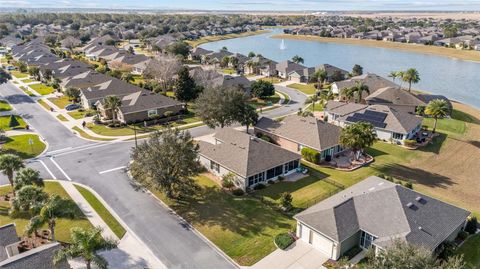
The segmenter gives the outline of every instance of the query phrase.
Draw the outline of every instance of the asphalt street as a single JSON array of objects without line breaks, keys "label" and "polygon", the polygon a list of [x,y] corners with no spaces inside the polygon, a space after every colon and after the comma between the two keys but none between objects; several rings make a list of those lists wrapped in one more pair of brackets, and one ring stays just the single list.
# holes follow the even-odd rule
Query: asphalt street
[{"label": "asphalt street", "polygon": [[[130,151],[134,145],[134,141],[122,142],[92,142],[79,138],[14,85],[7,83],[0,86],[0,94],[10,102],[19,115],[25,118],[30,126],[39,133],[48,145],[47,151],[40,157],[27,161],[29,167],[39,170],[44,178],[52,178],[62,180],[69,180],[82,183],[91,187],[99,194],[130,228],[152,251],[168,268],[236,268],[232,263],[178,217],[161,204],[157,199],[137,186],[129,178],[126,173],[125,168],[130,160]],[[297,112],[304,104],[306,96],[292,89],[277,86],[277,90],[290,95],[290,103],[280,108],[264,112],[261,116],[277,117]],[[211,134],[215,131],[205,126],[188,129],[191,134],[195,137]],[[6,183],[6,179],[0,175],[0,183]]]}]

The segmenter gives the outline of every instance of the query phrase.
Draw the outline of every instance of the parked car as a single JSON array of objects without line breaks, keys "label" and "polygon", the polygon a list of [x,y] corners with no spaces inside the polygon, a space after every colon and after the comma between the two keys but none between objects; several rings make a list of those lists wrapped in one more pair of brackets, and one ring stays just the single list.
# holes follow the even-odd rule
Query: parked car
[{"label": "parked car", "polygon": [[14,66],[7,66],[6,69],[8,71],[12,71],[16,69],[16,67]]},{"label": "parked car", "polygon": [[70,104],[66,106],[65,105],[65,109],[68,111],[70,111],[75,110],[80,108],[80,106],[76,104]]}]

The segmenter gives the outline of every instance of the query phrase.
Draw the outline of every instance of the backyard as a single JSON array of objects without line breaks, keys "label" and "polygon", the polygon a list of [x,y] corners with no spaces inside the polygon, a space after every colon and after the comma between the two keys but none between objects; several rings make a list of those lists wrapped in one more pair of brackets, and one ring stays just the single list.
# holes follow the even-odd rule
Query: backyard
[{"label": "backyard", "polygon": [[469,269],[473,269],[480,268],[480,234],[479,234],[469,237],[460,248],[458,248],[455,254],[460,255],[464,255],[464,259],[467,264],[467,268]]},{"label": "backyard", "polygon": [[202,188],[195,197],[184,202],[179,202],[166,198],[164,194],[158,191],[154,191],[155,195],[167,204],[228,255],[241,265],[250,266],[276,249],[273,239],[276,235],[293,229],[295,224],[294,220],[265,205],[257,199],[249,197],[236,197],[222,191],[218,185],[205,175],[201,175],[196,178]]},{"label": "backyard", "polygon": [[42,95],[47,95],[52,93],[56,90],[55,89],[49,86],[45,85],[42,83],[36,83],[38,84],[33,84],[28,86],[39,94]]},{"label": "backyard", "polygon": [[[57,240],[63,242],[70,242],[70,229],[74,227],[91,228],[92,226],[89,221],[85,217],[79,208],[75,205],[77,212],[78,217],[75,219],[65,219],[61,218],[56,221],[55,235]],[[0,225],[5,225],[14,222],[16,225],[17,232],[20,236],[24,234],[25,227],[28,223],[31,216],[26,213],[19,216],[15,218],[10,217],[8,213],[10,206],[10,202],[6,201],[0,201]],[[48,194],[57,194],[61,197],[71,199],[69,196],[60,184],[56,182],[50,182],[46,181],[44,189]],[[5,186],[0,188],[0,195],[2,196],[12,191],[10,186]],[[42,228],[46,229],[46,226]]]},{"label": "backyard", "polygon": [[[24,159],[32,158],[37,156],[42,153],[46,149],[46,145],[40,140],[38,135],[30,134],[21,135],[9,136],[4,140],[7,141],[3,144],[0,144],[0,148],[2,153],[12,153],[17,155]],[[32,145],[29,145],[30,138],[33,143]]]}]

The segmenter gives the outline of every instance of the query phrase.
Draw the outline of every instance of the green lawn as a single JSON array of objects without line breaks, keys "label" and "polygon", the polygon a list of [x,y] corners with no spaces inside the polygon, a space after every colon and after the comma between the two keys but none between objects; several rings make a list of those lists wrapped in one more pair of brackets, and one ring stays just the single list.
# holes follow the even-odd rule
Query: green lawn
[{"label": "green lawn", "polygon": [[64,121],[64,122],[68,121],[67,117],[66,119],[62,114],[60,114],[56,116],[60,121]]},{"label": "green lawn", "polygon": [[[27,134],[21,135],[10,136],[6,138],[6,143],[0,145],[1,152],[8,153],[12,153],[17,155],[24,159],[32,158],[37,156],[45,150],[46,146],[39,138],[39,136],[32,134]],[[29,145],[29,139],[32,139],[34,145]]]},{"label": "green lawn", "polygon": [[67,96],[62,96],[60,97],[52,98],[48,98],[49,102],[50,101],[56,106],[60,109],[62,109],[69,104],[71,104]]},{"label": "green lawn", "polygon": [[15,117],[20,125],[16,127],[13,128],[9,127],[10,117],[11,116],[0,116],[0,129],[2,129],[6,131],[8,130],[17,129],[25,129],[26,125],[26,124],[23,119],[19,116],[16,115]]},{"label": "green lawn", "polygon": [[35,82],[37,80],[29,79],[23,79],[22,82],[27,83]]},{"label": "green lawn", "polygon": [[316,91],[316,87],[315,89],[314,84],[307,84],[307,85],[296,83],[292,83],[294,84],[287,85],[287,87],[295,89],[302,92],[307,95],[311,95],[315,93]]},{"label": "green lawn", "polygon": [[456,250],[456,254],[460,255],[462,254],[464,255],[464,259],[467,264],[467,268],[472,269],[480,268],[480,234],[471,237],[467,239],[467,240],[461,247]]},{"label": "green lawn", "polygon": [[25,88],[27,87],[21,86],[20,85],[20,89],[26,93],[27,95],[31,97],[36,96],[35,94],[34,94],[29,90]]},{"label": "green lawn", "polygon": [[275,95],[267,97],[268,98],[263,99],[255,98],[251,99],[249,103],[255,108],[258,108],[278,104],[280,97],[276,92]]},{"label": "green lawn", "polygon": [[140,75],[133,75],[133,79],[134,79],[132,83],[132,84],[139,85],[137,84],[142,83],[144,82],[144,78]]},{"label": "green lawn", "polygon": [[319,103],[316,103],[314,107],[311,104],[308,108],[309,111],[315,111],[319,112],[324,110],[323,106]]},{"label": "green lawn", "polygon": [[38,99],[37,102],[42,106],[48,110],[50,110],[53,108],[49,106],[46,102],[41,99]]},{"label": "green lawn", "polygon": [[115,139],[103,138],[98,138],[90,135],[83,130],[76,126],[72,128],[74,131],[78,132],[80,136],[86,139],[92,140],[103,141],[111,141]]},{"label": "green lawn", "polygon": [[221,72],[228,75],[236,74],[236,70],[232,68],[224,68],[219,71]]},{"label": "green lawn", "polygon": [[154,194],[167,204],[228,255],[241,265],[249,266],[255,263],[276,249],[273,240],[276,235],[293,229],[295,221],[262,203],[257,199],[250,197],[236,197],[225,193],[208,177],[202,175],[197,177],[197,181],[202,188],[194,198],[181,202],[170,200],[161,192],[154,191]]},{"label": "green lawn", "polygon": [[[77,211],[79,217],[73,220],[69,219],[58,219],[56,222],[55,235],[57,240],[63,242],[71,242],[70,233],[70,229],[73,227],[92,228],[93,227],[78,207],[76,207]],[[5,225],[14,222],[16,225],[17,232],[19,236],[22,236],[31,216],[26,213],[21,215],[16,218],[13,218],[8,215],[8,210],[10,207],[10,203],[3,200],[0,204],[0,225]],[[60,184],[56,182],[45,182],[45,186],[44,190],[50,194],[57,194],[64,198],[70,199],[69,195],[66,192]],[[11,192],[11,188],[9,187],[0,187],[0,195],[4,195],[9,192]],[[43,228],[46,229],[46,226]]]},{"label": "green lawn", "polygon": [[69,112],[66,113],[72,117],[72,118],[76,119],[80,119],[84,118],[87,113],[85,110],[79,111],[81,110],[77,110]]},{"label": "green lawn", "polygon": [[79,185],[75,185],[76,188],[92,207],[100,216],[103,220],[115,234],[120,240],[126,232],[126,231],[120,223],[111,214],[92,192],[83,187]]},{"label": "green lawn", "polygon": [[40,83],[36,84],[29,85],[30,89],[31,88],[41,95],[47,95],[52,93],[56,90],[51,87]]},{"label": "green lawn", "polygon": [[23,73],[19,71],[11,71],[10,73],[17,78],[22,79],[20,78],[25,78],[29,76],[28,73]]},{"label": "green lawn", "polygon": [[[467,127],[465,122],[468,122],[469,118],[466,118],[465,113],[461,112],[457,110],[453,110],[451,118],[438,119],[437,126],[437,131],[449,135],[463,135],[466,131]],[[434,119],[430,118],[423,118],[423,125],[427,126],[431,130],[434,124]]]},{"label": "green lawn", "polygon": [[12,110],[12,108],[8,102],[4,100],[0,100],[0,111],[8,111]]}]

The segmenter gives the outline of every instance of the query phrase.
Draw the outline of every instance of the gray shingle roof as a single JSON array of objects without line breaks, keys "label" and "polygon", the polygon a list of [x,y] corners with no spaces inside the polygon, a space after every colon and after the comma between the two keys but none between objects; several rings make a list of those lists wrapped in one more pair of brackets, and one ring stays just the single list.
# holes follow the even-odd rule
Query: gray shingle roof
[{"label": "gray shingle roof", "polygon": [[314,149],[320,151],[333,147],[339,144],[339,138],[341,130],[341,127],[325,122],[314,117],[303,117],[296,115],[290,115],[283,119],[282,121],[278,122],[269,118],[263,117],[259,120],[255,127],[281,137],[309,147]]},{"label": "gray shingle roof", "polygon": [[341,242],[359,230],[363,230],[377,237],[379,237],[373,242],[383,247],[390,245],[393,239],[398,238],[405,240],[410,243],[423,246],[433,250],[441,243],[457,228],[464,223],[470,212],[385,180],[372,176],[334,195],[298,214],[294,218],[336,241]]},{"label": "gray shingle roof", "polygon": [[16,224],[12,223],[0,227],[0,261],[2,261],[8,258],[8,256],[5,249],[6,246],[10,245],[19,241],[19,238],[17,234],[15,225]]},{"label": "gray shingle roof", "polygon": [[228,128],[220,129],[214,137],[222,143],[214,145],[200,140],[200,155],[216,162],[241,176],[246,178],[264,171],[294,160],[299,160],[301,156],[285,149],[249,135],[243,132]]},{"label": "gray shingle roof", "polygon": [[325,111],[331,113],[341,116],[344,116],[360,110],[364,109],[368,106],[366,105],[354,103],[347,103],[335,101],[329,100],[331,101],[328,101],[325,107]]},{"label": "gray shingle roof", "polygon": [[[372,94],[379,89],[387,87],[398,87],[398,85],[389,80],[386,79],[378,75],[371,73],[367,73],[365,74],[341,81],[335,83],[341,94],[343,89],[348,88],[355,86],[357,82],[364,83],[369,88],[370,94]],[[366,98],[369,94],[365,92],[362,93],[362,98]]]},{"label": "gray shingle roof", "polygon": [[146,90],[142,90],[125,96],[122,99],[122,104],[119,109],[123,114],[127,114],[132,113],[144,111],[152,109],[173,107],[174,106],[180,106],[184,104],[173,99],[160,94],[155,94]]},{"label": "gray shingle roof", "polygon": [[62,246],[58,243],[51,243],[33,249],[11,257],[8,259],[0,262],[0,268],[5,269],[70,269],[71,267],[65,262],[59,264],[55,266],[53,263],[53,258],[57,252]]},{"label": "gray shingle roof", "polygon": [[398,87],[386,87],[377,90],[364,99],[370,104],[387,104],[403,105],[422,106],[427,105],[421,100],[411,93]]}]

